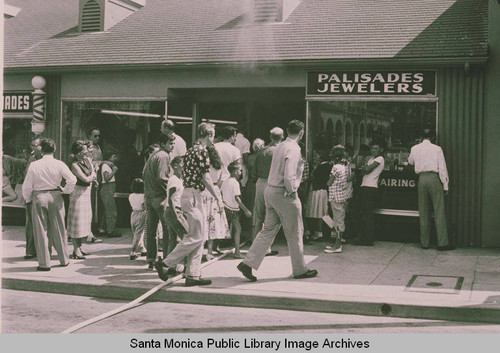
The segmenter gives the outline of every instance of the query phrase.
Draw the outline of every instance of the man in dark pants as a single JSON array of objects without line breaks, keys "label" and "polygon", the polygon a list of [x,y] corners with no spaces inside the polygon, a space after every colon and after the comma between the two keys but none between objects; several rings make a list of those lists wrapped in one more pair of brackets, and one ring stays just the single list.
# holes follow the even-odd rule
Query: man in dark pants
[{"label": "man in dark pants", "polygon": [[[100,130],[96,127],[90,127],[87,131],[87,135],[89,143],[88,152],[88,157],[91,161],[93,166],[96,173],[100,172],[99,169],[102,163],[103,157],[102,149],[99,145],[101,134]],[[91,204],[93,216],[92,221],[92,232],[98,233],[99,226],[98,217],[98,203],[99,198],[98,195],[98,191],[99,185],[92,183],[91,196]],[[102,239],[95,237],[94,234],[90,234],[87,238],[87,243],[102,243]]]},{"label": "man in dark pants", "polygon": [[[25,254],[24,259],[28,260],[36,257],[36,249],[33,236],[32,210],[32,203],[26,203],[26,225],[25,229],[26,245],[26,250]],[[30,156],[28,160],[28,164],[26,167],[26,172],[27,172],[29,165],[33,162],[40,159],[42,156],[40,142],[40,138],[34,138],[31,143],[31,151]]]},{"label": "man in dark pants", "polygon": [[448,191],[448,185],[449,181],[445,159],[441,147],[431,143],[430,140],[433,136],[430,130],[425,130],[423,136],[423,141],[415,146],[413,146],[408,160],[409,164],[415,166],[415,171],[418,175],[418,197],[421,247],[428,250],[431,230],[431,209],[434,208],[434,216],[437,236],[438,250],[452,250],[448,240],[444,198]]},{"label": "man in dark pants", "polygon": [[359,222],[359,227],[356,232],[359,237],[352,239],[352,244],[357,245],[373,246],[374,242],[374,214],[373,214],[375,202],[378,190],[378,183],[379,177],[384,168],[383,148],[381,142],[374,141],[370,144],[372,157],[367,162],[365,166],[360,171],[363,176],[359,193],[358,205],[356,212],[357,212],[358,222],[354,222],[353,226],[358,227]]},{"label": "man in dark pants", "polygon": [[158,250],[156,237],[158,222],[162,222],[163,238],[163,246],[167,248],[169,236],[164,216],[164,209],[161,203],[166,199],[167,193],[167,185],[170,172],[170,159],[169,155],[174,146],[175,136],[161,133],[160,138],[160,149],[152,154],[149,158],[146,164],[143,177],[144,181],[144,191],[145,195],[147,216],[146,223],[146,239],[148,269],[153,270]]}]

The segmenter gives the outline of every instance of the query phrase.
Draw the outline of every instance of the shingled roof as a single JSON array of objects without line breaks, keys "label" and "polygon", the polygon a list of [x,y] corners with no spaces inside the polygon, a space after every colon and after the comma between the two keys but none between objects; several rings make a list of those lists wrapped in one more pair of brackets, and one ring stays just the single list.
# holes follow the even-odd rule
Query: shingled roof
[{"label": "shingled roof", "polygon": [[303,0],[284,23],[268,24],[246,24],[242,20],[248,12],[248,0],[147,0],[145,6],[105,32],[89,33],[78,33],[78,0],[6,0],[7,3],[22,9],[16,17],[5,20],[4,65],[7,70],[17,68],[116,65],[125,64],[147,65],[217,63],[253,61],[271,61],[403,58],[430,58],[483,57],[487,55],[487,0]]}]

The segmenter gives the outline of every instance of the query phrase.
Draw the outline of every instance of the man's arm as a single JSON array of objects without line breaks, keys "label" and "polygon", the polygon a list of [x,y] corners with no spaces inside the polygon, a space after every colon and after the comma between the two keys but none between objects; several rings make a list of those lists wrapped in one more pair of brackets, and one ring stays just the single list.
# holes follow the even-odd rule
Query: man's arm
[{"label": "man's arm", "polygon": [[295,193],[300,185],[300,178],[297,178],[298,165],[301,158],[300,152],[289,151],[285,157],[284,176],[284,182],[286,190],[286,195],[291,195]]},{"label": "man's arm", "polygon": [[30,203],[32,200],[32,194],[34,186],[34,179],[33,181],[34,174],[33,169],[31,164],[28,168],[26,176],[22,186],[22,193],[24,200],[25,198],[26,203]]},{"label": "man's arm", "polygon": [[449,178],[446,164],[443,152],[441,148],[439,148],[438,155],[438,171],[441,182],[442,182],[445,193],[448,191],[449,185]]}]

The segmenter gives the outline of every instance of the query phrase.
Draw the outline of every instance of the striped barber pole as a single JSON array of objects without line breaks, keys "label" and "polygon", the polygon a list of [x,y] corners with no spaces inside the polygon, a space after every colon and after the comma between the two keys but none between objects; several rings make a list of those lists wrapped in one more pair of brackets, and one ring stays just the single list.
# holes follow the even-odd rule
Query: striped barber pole
[{"label": "striped barber pole", "polygon": [[32,128],[32,132],[36,134],[40,134],[44,131],[45,123],[45,116],[44,112],[45,104],[45,92],[37,89],[33,93],[33,111]]}]

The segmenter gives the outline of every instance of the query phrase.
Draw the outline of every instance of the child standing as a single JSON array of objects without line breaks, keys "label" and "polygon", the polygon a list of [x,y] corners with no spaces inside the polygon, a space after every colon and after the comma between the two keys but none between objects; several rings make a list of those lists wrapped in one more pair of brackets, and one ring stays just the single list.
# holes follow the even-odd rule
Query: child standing
[{"label": "child standing", "polygon": [[345,220],[346,204],[349,196],[348,179],[350,177],[345,157],[345,150],[343,146],[338,145],[333,147],[331,154],[332,159],[334,164],[331,170],[329,179],[327,183],[329,187],[329,199],[333,215],[332,240],[332,244],[325,247],[324,252],[327,253],[338,253],[342,252],[341,240],[345,229]]},{"label": "child standing", "polygon": [[144,184],[142,179],[137,178],[133,180],[131,187],[132,192],[129,196],[129,200],[132,210],[130,221],[133,235],[132,247],[129,259],[134,261],[139,256],[146,256],[146,249],[144,245],[144,234],[146,218],[146,212],[144,198]]},{"label": "child standing", "polygon": [[313,230],[312,240],[319,240],[322,236],[322,225],[323,223],[322,218],[328,214],[328,186],[327,184],[332,166],[329,160],[329,156],[328,151],[323,150],[319,153],[321,161],[319,165],[313,170],[311,178],[312,190],[307,203],[306,216],[311,221],[309,222],[312,232]]},{"label": "child standing", "polygon": [[223,182],[221,189],[226,214],[229,225],[234,238],[235,247],[234,258],[242,258],[240,251],[241,223],[240,224],[239,212],[241,208],[244,212],[246,217],[251,217],[252,213],[248,209],[241,201],[241,193],[238,179],[240,178],[242,173],[241,166],[239,161],[235,161],[228,165],[228,170],[231,176]]}]

